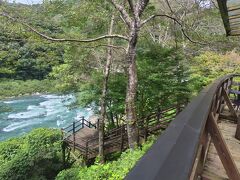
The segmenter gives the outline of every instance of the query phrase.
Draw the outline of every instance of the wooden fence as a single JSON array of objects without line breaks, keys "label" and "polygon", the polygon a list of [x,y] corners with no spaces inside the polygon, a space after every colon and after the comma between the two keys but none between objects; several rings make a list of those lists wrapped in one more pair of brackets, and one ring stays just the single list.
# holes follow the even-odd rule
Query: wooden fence
[{"label": "wooden fence", "polygon": [[[175,118],[177,113],[181,111],[184,108],[185,104],[183,103],[180,105],[169,108],[156,112],[151,113],[147,116],[137,121],[138,133],[138,143],[140,144],[147,140],[148,136],[155,134],[155,135],[159,133],[159,131],[166,129],[169,123]],[[81,119],[75,122],[71,125],[63,129],[65,133],[64,138],[65,136],[65,142],[71,147],[75,150],[76,149],[83,155],[86,160],[94,158],[98,155],[98,148],[99,142],[98,133],[87,140],[83,144],[81,139],[81,143],[76,142],[75,135],[85,126],[92,128],[97,128],[98,126],[90,123],[82,117]],[[104,153],[106,154],[114,152],[120,152],[128,148],[127,124],[123,124],[104,133]]]}]

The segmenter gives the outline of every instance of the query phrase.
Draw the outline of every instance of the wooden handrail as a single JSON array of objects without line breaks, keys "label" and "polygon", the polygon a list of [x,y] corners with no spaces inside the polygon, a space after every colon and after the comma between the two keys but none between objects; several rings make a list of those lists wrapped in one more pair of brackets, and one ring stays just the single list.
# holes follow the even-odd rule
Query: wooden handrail
[{"label": "wooden handrail", "polygon": [[[171,120],[173,120],[176,115],[177,106],[172,106],[174,107],[167,108],[157,112],[153,113],[138,121],[137,126],[138,124],[138,141],[140,144],[140,138],[144,138],[143,132],[145,127],[144,123],[147,118],[147,128],[148,133],[145,135],[145,141],[149,135],[158,133],[160,129],[161,130],[166,128]],[[82,118],[81,120],[76,121],[75,126],[74,124],[75,129],[75,133],[68,136],[65,136],[65,141],[74,149],[78,149],[85,158],[93,158],[97,156],[98,152],[99,138],[97,133],[93,136],[86,140],[79,138],[75,137],[75,142],[74,139],[75,134],[81,129],[85,126],[94,127]],[[128,136],[127,131],[126,124],[124,124],[119,127],[113,129],[106,132],[104,136],[104,149],[111,152],[122,151],[128,148]],[[72,125],[67,127],[68,129],[71,128],[71,129],[66,132],[72,132],[73,127]],[[111,151],[112,148],[115,151]],[[174,110],[173,114],[171,112]],[[185,104],[181,104],[181,106]],[[67,137],[72,136],[69,138]],[[160,112],[160,117],[159,115]]]},{"label": "wooden handrail", "polygon": [[73,122],[72,123],[72,124],[64,128],[62,128],[62,131],[66,133],[70,133],[71,131],[71,134],[70,135],[75,133],[77,132],[85,126],[91,128],[95,128],[96,130],[97,126],[96,125],[91,123],[91,122],[87,120],[83,117],[80,117],[82,118]]},{"label": "wooden handrail", "polygon": [[[234,77],[240,75],[227,75],[217,80],[200,92],[200,94],[189,103],[187,107],[181,112],[158,139],[154,145],[150,149],[139,161],[126,177],[127,180],[151,180],[155,179],[172,180],[179,180],[196,179],[202,171],[204,165],[205,159],[200,157],[206,157],[206,150],[209,144],[209,137],[206,141],[206,136],[211,136],[215,135],[215,143],[216,141],[216,136],[218,141],[222,142],[218,147],[214,144],[221,160],[230,179],[240,179],[239,173],[233,161],[230,156],[223,138],[219,134],[219,130],[216,126],[220,112],[226,104],[233,114],[237,119],[236,115],[232,109],[232,105],[229,101],[227,94],[232,83]],[[212,128],[206,127],[210,124]],[[218,151],[220,149],[223,154]]]}]

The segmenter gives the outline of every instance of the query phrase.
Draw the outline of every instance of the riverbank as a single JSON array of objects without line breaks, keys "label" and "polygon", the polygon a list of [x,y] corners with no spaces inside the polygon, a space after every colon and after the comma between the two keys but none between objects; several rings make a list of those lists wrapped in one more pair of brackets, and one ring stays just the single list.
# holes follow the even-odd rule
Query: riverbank
[{"label": "riverbank", "polygon": [[2,100],[10,98],[33,95],[41,93],[41,94],[52,93],[56,93],[59,91],[55,88],[56,82],[53,80],[47,80],[49,79],[41,80],[29,80],[25,81],[19,80],[3,79],[5,80],[0,80],[0,100]]}]

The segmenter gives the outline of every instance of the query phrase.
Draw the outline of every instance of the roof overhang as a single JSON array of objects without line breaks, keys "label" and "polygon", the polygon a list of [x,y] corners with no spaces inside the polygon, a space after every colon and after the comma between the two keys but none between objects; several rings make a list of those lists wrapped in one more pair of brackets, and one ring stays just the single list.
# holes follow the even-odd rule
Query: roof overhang
[{"label": "roof overhang", "polygon": [[226,32],[227,36],[239,36],[240,34],[240,0],[217,0],[218,2],[219,8],[223,22]]}]

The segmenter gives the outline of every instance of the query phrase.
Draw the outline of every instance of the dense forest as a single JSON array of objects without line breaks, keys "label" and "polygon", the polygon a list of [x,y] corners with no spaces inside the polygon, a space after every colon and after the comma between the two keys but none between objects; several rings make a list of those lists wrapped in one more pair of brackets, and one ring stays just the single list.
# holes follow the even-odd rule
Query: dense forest
[{"label": "dense forest", "polygon": [[[100,117],[99,144],[99,158],[92,167],[82,167],[78,162],[62,165],[60,131],[43,129],[36,130],[25,136],[0,143],[0,179],[54,179],[57,175],[57,179],[122,179],[134,164],[152,144],[155,138],[151,138],[142,148],[136,147],[136,121],[161,108],[166,108],[174,104],[178,105],[189,100],[198,94],[200,90],[214,80],[222,75],[240,71],[239,37],[226,37],[218,7],[216,1],[174,0],[140,0],[136,1],[100,0],[46,0],[41,4],[30,5],[0,1],[0,98],[4,99],[10,97],[36,93],[77,93],[77,105],[83,107],[94,104],[95,112]],[[101,145],[104,131],[125,123],[128,127],[129,150],[120,155],[113,155],[115,161],[108,161],[103,164],[110,157],[105,157]],[[49,167],[44,167],[45,163],[49,163]]]}]

